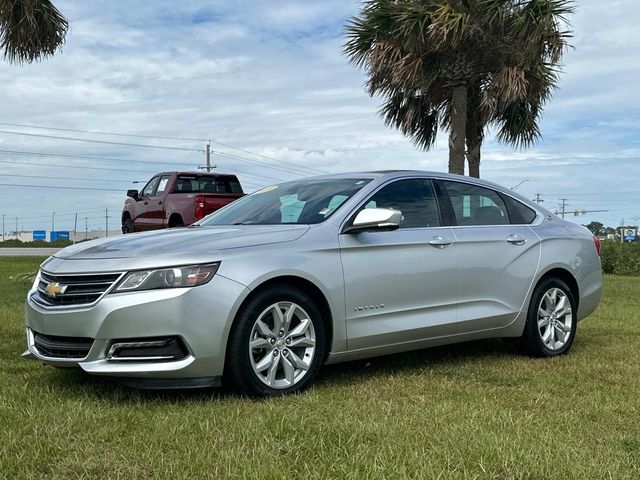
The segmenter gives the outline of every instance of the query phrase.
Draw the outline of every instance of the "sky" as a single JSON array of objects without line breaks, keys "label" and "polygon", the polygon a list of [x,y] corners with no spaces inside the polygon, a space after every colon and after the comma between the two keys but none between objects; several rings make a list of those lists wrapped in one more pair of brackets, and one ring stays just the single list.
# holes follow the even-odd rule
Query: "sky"
[{"label": "sky", "polygon": [[[348,0],[277,0],[196,1],[192,0],[90,1],[53,0],[71,24],[66,44],[56,56],[31,65],[12,65],[0,60],[0,215],[5,215],[6,230],[23,229],[50,229],[54,212],[56,229],[73,229],[74,214],[78,212],[79,230],[104,228],[106,208],[111,228],[118,226],[126,189],[139,187],[157,171],[194,169],[204,163],[204,140],[212,140],[213,160],[220,171],[237,173],[247,192],[271,184],[316,173],[384,169],[416,169],[446,171],[448,150],[446,134],[441,134],[433,150],[422,152],[396,130],[385,127],[377,112],[382,99],[369,97],[364,88],[365,74],[348,63],[342,53],[345,23],[362,5]],[[566,218],[584,225],[594,219],[611,226],[640,223],[631,219],[640,216],[640,87],[640,12],[634,0],[579,1],[572,20],[573,48],[566,55],[559,89],[546,107],[541,124],[543,139],[533,148],[522,151],[497,143],[490,131],[482,150],[482,177],[513,188],[531,198],[540,193],[546,208],[556,212],[561,198],[567,198],[567,210],[608,210]],[[161,148],[82,142],[32,135],[41,135],[151,145]],[[150,137],[129,137],[72,132],[67,130],[120,133]],[[62,129],[26,128],[15,124]]]}]

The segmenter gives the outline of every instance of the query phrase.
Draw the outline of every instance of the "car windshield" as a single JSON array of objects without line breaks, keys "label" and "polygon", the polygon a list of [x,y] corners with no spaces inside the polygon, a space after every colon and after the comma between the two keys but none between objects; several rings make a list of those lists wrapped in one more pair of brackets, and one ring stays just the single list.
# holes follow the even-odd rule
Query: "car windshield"
[{"label": "car windshield", "polygon": [[316,224],[322,222],[328,218],[346,201],[372,180],[361,178],[334,178],[297,181],[266,187],[233,203],[199,222],[199,226],[226,225],[245,225],[290,224]]}]

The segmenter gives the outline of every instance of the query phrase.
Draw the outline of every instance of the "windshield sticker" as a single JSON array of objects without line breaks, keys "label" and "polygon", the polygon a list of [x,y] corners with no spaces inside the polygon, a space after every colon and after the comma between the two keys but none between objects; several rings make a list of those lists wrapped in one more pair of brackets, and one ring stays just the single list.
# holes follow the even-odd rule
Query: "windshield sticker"
[{"label": "windshield sticker", "polygon": [[334,209],[328,208],[324,208],[317,213],[320,215],[321,215],[325,216]]},{"label": "windshield sticker", "polygon": [[262,189],[254,193],[256,194],[260,194],[269,192],[274,190],[278,188],[278,185],[274,185],[272,186],[266,187]]}]

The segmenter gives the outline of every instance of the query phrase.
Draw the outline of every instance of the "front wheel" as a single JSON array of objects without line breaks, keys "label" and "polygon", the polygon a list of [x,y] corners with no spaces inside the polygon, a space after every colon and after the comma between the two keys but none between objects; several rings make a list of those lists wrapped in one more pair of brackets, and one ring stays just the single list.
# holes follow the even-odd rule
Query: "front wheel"
[{"label": "front wheel", "polygon": [[133,233],[133,224],[131,218],[127,218],[123,221],[122,226],[122,230],[123,234]]},{"label": "front wheel", "polygon": [[271,396],[282,395],[300,391],[309,386],[317,375],[325,355],[325,331],[320,312],[314,302],[303,292],[288,286],[278,286],[262,292],[252,299],[240,313],[235,324],[229,341],[226,370],[227,374],[238,390],[251,396]]},{"label": "front wheel", "polygon": [[522,338],[527,351],[533,356],[548,357],[565,354],[571,347],[575,338],[577,325],[577,312],[576,303],[573,293],[566,283],[559,279],[551,278],[540,283],[534,291],[529,308],[527,320]]}]

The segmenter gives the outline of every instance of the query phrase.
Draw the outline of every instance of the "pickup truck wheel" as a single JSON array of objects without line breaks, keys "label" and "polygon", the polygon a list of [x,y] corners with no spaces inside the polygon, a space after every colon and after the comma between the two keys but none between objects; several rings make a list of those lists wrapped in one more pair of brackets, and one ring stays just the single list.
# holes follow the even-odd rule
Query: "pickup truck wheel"
[{"label": "pickup truck wheel", "polygon": [[313,301],[304,293],[292,287],[283,285],[274,287],[259,293],[240,312],[232,330],[228,346],[226,372],[235,387],[242,392],[250,396],[279,396],[301,391],[310,385],[318,373],[324,358],[326,348],[324,327],[319,310]]},{"label": "pickup truck wheel", "polygon": [[184,226],[184,222],[183,222],[181,217],[179,217],[173,216],[175,217],[171,217],[169,223],[168,227],[171,228],[183,227]]},{"label": "pickup truck wheel", "polygon": [[133,224],[131,218],[127,218],[123,221],[122,226],[122,230],[123,234],[133,233]]}]

